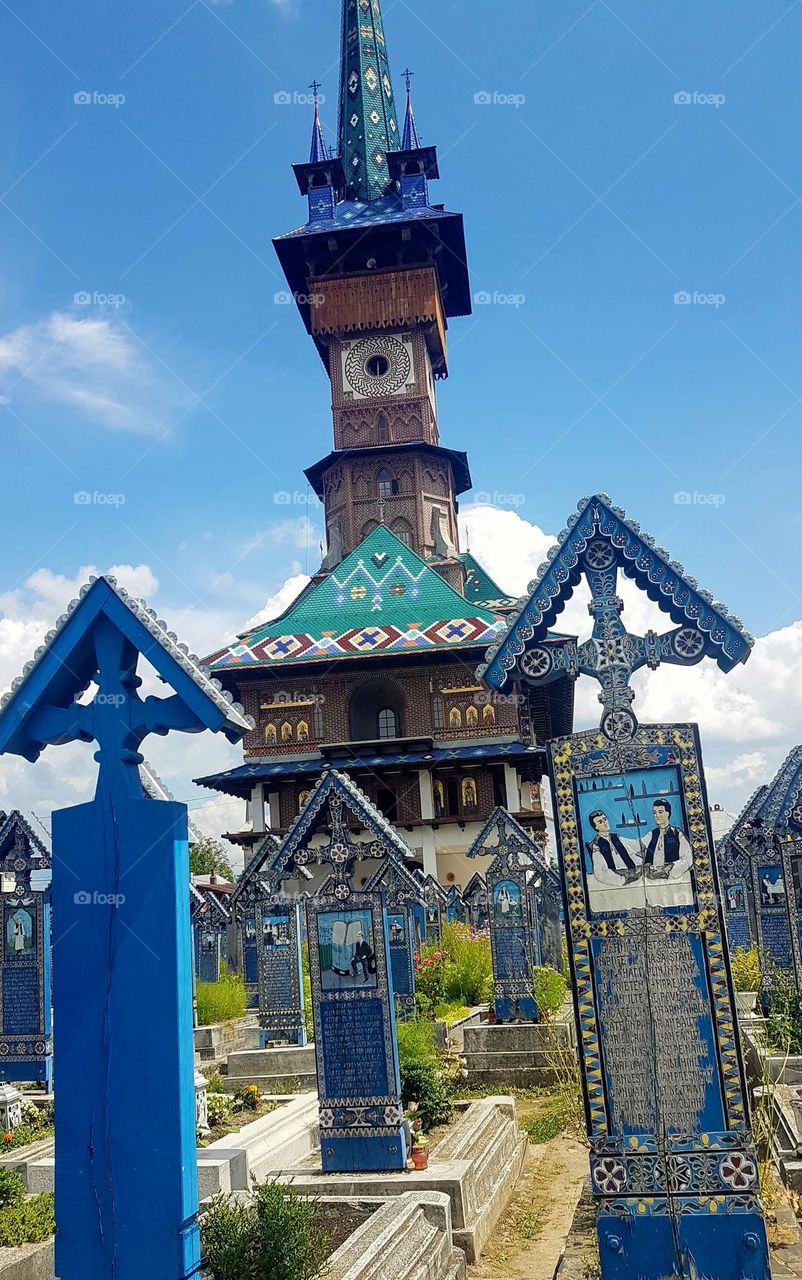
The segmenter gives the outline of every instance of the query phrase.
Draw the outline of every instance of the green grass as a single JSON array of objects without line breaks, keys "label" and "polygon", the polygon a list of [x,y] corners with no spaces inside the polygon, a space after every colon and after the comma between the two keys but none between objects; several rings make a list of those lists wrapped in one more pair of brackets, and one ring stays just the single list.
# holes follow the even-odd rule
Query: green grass
[{"label": "green grass", "polygon": [[206,1026],[236,1019],[244,1016],[247,1010],[247,1001],[243,976],[226,974],[216,983],[197,982],[196,995],[199,1025]]},{"label": "green grass", "polygon": [[572,1100],[562,1095],[557,1095],[552,1101],[535,1114],[522,1120],[521,1127],[533,1144],[541,1145],[555,1138],[570,1126],[574,1118],[574,1106]]}]

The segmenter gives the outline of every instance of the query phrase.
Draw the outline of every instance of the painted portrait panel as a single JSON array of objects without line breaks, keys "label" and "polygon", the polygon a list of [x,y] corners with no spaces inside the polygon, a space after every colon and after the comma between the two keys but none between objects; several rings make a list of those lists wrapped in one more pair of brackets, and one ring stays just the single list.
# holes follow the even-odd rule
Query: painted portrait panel
[{"label": "painted portrait panel", "polygon": [[34,912],[23,906],[6,909],[5,940],[5,955],[7,960],[21,959],[35,955],[36,951],[36,924]]},{"label": "painted portrait panel", "polygon": [[263,920],[263,944],[265,948],[270,949],[285,948],[289,946],[289,922],[287,916],[271,915],[264,915]]},{"label": "painted portrait panel", "polygon": [[784,907],[786,900],[786,891],[783,873],[780,867],[764,867],[758,867],[758,883],[761,907]]},{"label": "painted portrait panel", "polygon": [[403,945],[406,941],[406,922],[405,917],[401,914],[389,914],[387,918],[389,939],[391,945]]},{"label": "painted portrait panel", "polygon": [[745,885],[741,882],[731,882],[724,886],[725,907],[728,912],[743,912],[746,908],[746,900]]},{"label": "painted portrait panel", "polygon": [[503,923],[522,922],[522,904],[520,888],[513,881],[501,881],[493,887],[492,896],[493,917],[495,921]]},{"label": "painted portrait panel", "polygon": [[321,913],[318,917],[319,954],[322,991],[369,990],[378,988],[377,967],[371,912],[367,911],[345,910]]},{"label": "painted portrait panel", "polygon": [[692,876],[692,847],[687,833],[679,771],[674,765],[660,768],[577,780],[576,787],[589,907],[592,913],[620,912],[645,907],[691,907],[695,903]]}]

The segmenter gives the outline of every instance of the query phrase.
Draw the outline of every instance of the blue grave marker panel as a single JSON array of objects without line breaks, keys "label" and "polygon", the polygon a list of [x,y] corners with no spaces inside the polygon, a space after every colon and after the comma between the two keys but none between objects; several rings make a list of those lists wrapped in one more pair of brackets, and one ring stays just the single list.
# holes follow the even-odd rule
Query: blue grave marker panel
[{"label": "blue grave marker panel", "polygon": [[242,924],[242,938],[243,968],[248,1008],[258,1008],[259,999],[258,988],[259,975],[258,968],[257,941],[257,931],[255,914],[249,913],[244,916]]},{"label": "blue grave marker panel", "polygon": [[278,894],[256,904],[259,1021],[263,1043],[270,1040],[290,1040],[302,1046],[306,1043],[301,952],[300,908],[298,903],[289,903]]},{"label": "blue grave marker panel", "polygon": [[791,924],[785,877],[781,852],[773,850],[767,850],[752,860],[752,880],[757,922],[758,942],[762,957],[782,969],[792,969],[794,965]]},{"label": "blue grave marker panel", "polygon": [[549,748],[558,831],[572,984],[580,1039],[580,1054],[603,1280],[659,1280],[673,1274],[697,1274],[709,1280],[764,1280],[768,1275],[767,1243],[758,1191],[757,1163],[748,1122],[745,1088],[724,933],[724,913],[715,868],[697,730],[691,725],[642,726],[631,741],[613,744],[598,731],[554,741]]},{"label": "blue grave marker panel", "polygon": [[391,905],[387,911],[387,928],[389,944],[390,969],[397,1017],[413,1016],[416,1010],[414,956],[415,922],[411,911],[406,908],[394,909]]},{"label": "blue grave marker panel", "polygon": [[201,927],[198,932],[198,945],[199,949],[198,964],[198,976],[200,981],[207,983],[215,983],[219,981],[221,964],[221,933],[216,929]]},{"label": "blue grave marker panel", "polygon": [[512,871],[508,865],[497,871],[495,859],[487,874],[490,909],[490,933],[493,971],[496,1022],[537,1021],[538,1011],[534,993],[534,959],[527,899],[525,871]]},{"label": "blue grave marker panel", "polygon": [[324,1172],[391,1171],[404,1169],[407,1156],[400,1091],[392,977],[388,961],[390,945],[382,895],[353,893],[344,900],[326,896],[309,901],[307,919],[320,1116],[322,1165]]},{"label": "blue grave marker panel", "polygon": [[781,846],[783,880],[786,887],[786,906],[791,944],[792,963],[796,982],[797,993],[802,995],[802,840],[797,838],[784,842]]},{"label": "blue grave marker panel", "polygon": [[750,949],[754,944],[749,912],[749,904],[746,883],[743,879],[738,880],[724,880],[723,887],[727,936],[731,951],[737,948]]},{"label": "blue grave marker panel", "polygon": [[48,893],[29,890],[28,885],[18,884],[13,892],[4,894],[2,900],[2,949],[0,953],[0,1081],[38,1081],[49,1085],[52,1081],[52,1046],[50,972],[50,906]]}]

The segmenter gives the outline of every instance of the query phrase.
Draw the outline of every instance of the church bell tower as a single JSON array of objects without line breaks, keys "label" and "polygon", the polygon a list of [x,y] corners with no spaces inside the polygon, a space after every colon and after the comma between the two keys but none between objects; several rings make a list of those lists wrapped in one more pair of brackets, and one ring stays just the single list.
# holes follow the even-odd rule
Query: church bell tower
[{"label": "church bell tower", "polygon": [[326,508],[327,552],[321,571],[330,571],[379,524],[385,525],[462,591],[465,568],[458,557],[457,496],[472,486],[466,455],[440,445],[436,385],[448,375],[447,328],[450,317],[470,314],[471,302],[462,217],[430,202],[430,184],[439,178],[436,147],[422,144],[413,113],[410,72],[406,72],[405,122],[399,127],[380,0],[343,0],[338,155],[327,147],[316,100],[309,162],[293,166],[300,190],[308,199],[308,223],[273,242],[307,329],[326,367],[332,389],[333,449],[305,473]]}]

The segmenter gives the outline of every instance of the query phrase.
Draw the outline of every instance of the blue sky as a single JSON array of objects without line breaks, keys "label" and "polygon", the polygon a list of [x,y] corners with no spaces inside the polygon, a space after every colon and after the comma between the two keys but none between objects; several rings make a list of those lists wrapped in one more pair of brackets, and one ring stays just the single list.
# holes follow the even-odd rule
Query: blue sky
[{"label": "blue sky", "polygon": [[[473,318],[451,322],[451,378],[439,395],[444,442],[468,450],[479,499],[553,535],[582,495],[603,487],[761,637],[802,617],[799,576],[800,278],[800,4],[779,0],[660,4],[631,0],[476,5],[465,0],[386,0],[385,23],[400,109],[403,67],[413,67],[416,114],[425,141],[439,144],[442,176],[435,198],[465,213],[476,306]],[[323,84],[323,124],[335,127],[340,4],[266,0],[140,0],[136,5],[2,0],[0,30],[7,70],[0,89],[0,420],[6,452],[3,491],[6,531],[1,589],[9,618],[52,589],[25,587],[34,572],[72,580],[81,566],[138,565],[166,611],[197,621],[197,644],[252,617],[292,574],[317,567],[321,520],[305,502],[302,469],[328,451],[332,436],[324,371],[292,308],[274,299],[283,287],[269,238],[302,223],[305,211],[288,166],[306,157],[311,121],[307,86],[315,75]]]}]

